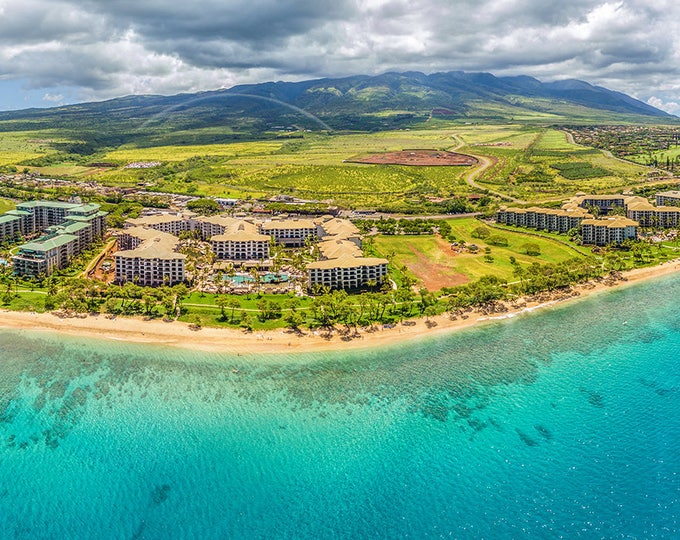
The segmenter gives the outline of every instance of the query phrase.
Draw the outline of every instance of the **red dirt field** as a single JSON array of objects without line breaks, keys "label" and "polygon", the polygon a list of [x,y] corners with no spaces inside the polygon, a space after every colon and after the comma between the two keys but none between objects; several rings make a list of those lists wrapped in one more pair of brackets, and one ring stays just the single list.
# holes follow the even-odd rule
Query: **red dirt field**
[{"label": "red dirt field", "polygon": [[[450,265],[436,263],[413,247],[408,248],[418,257],[418,262],[409,265],[409,269],[416,277],[422,281],[422,286],[431,291],[435,291],[439,290],[443,287],[451,287],[468,283],[470,281],[468,277],[453,270]],[[437,242],[442,250],[446,252],[450,251],[450,245],[439,237]]]},{"label": "red dirt field", "polygon": [[435,150],[417,149],[412,150],[407,150],[374,154],[362,157],[356,157],[346,160],[347,162],[369,164],[387,164],[414,166],[470,166],[478,164],[477,158],[469,155],[452,152]]}]

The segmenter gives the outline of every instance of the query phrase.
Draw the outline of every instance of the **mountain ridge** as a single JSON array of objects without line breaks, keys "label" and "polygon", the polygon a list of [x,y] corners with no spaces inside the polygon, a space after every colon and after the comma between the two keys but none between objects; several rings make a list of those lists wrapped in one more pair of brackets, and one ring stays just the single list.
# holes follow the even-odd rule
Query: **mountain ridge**
[{"label": "mountain ridge", "polygon": [[321,130],[378,130],[409,127],[432,117],[433,111],[446,111],[446,118],[467,121],[510,121],[520,119],[562,123],[583,123],[675,121],[680,119],[623,93],[575,79],[545,82],[526,75],[498,77],[490,73],[454,71],[428,74],[410,71],[334,78],[321,78],[295,82],[281,81],[237,85],[231,88],[173,95],[131,95],[103,101],[83,103],[50,108],[0,112],[0,129],[8,130],[54,128],[81,133],[84,141],[94,140],[96,145],[119,144],[154,135],[155,131],[168,132],[216,127],[231,129],[236,139],[288,128]]}]

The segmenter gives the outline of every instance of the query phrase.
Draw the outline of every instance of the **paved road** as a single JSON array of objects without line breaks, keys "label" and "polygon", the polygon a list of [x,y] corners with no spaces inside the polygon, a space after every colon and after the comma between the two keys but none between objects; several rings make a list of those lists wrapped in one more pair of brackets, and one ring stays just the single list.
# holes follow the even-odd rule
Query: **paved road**
[{"label": "paved road", "polygon": [[492,160],[485,156],[478,155],[467,152],[468,155],[472,155],[479,160],[481,165],[471,171],[465,176],[465,180],[468,185],[478,190],[487,192],[496,196],[504,200],[519,204],[525,204],[526,201],[512,197],[506,194],[491,190],[484,186],[478,184],[474,181],[481,173],[495,163]]},{"label": "paved road", "polygon": [[[474,181],[480,174],[494,163],[492,160],[487,157],[466,152],[467,155],[471,155],[479,160],[480,165],[468,173],[464,178],[467,184],[477,190],[487,192],[496,196],[504,200],[520,204],[524,204],[527,202],[499,192],[491,190],[484,186],[478,184]],[[455,152],[467,144],[458,136],[454,134],[453,138],[457,141],[457,145],[447,151]]]}]

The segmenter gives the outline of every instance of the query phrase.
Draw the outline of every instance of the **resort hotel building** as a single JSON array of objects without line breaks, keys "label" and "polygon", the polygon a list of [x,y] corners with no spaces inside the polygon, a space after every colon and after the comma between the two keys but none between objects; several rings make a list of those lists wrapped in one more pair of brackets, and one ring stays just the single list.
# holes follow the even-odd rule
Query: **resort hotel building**
[{"label": "resort hotel building", "polygon": [[115,266],[115,281],[120,284],[130,281],[141,286],[158,286],[163,285],[172,286],[185,280],[185,263],[186,255],[177,252],[180,240],[174,235],[151,228],[138,226],[125,229],[123,233],[118,236],[118,245],[120,250],[114,254]]},{"label": "resort hotel building", "polygon": [[100,211],[100,206],[96,204],[80,204],[41,200],[17,204],[16,209],[0,216],[0,222],[3,233],[2,241],[16,240],[21,237],[30,237],[42,232],[43,236],[20,246],[18,254],[13,257],[14,274],[36,276],[40,274],[49,275],[55,270],[66,267],[71,258],[80,253],[105,234],[107,212]]},{"label": "resort hotel building", "polygon": [[192,224],[190,219],[194,214],[174,214],[164,213],[162,214],[155,214],[139,218],[131,218],[126,221],[125,227],[147,227],[162,232],[178,236],[183,232],[193,230]]},{"label": "resort hotel building", "polygon": [[[361,250],[361,236],[357,228],[349,221],[328,216],[312,219],[282,216],[266,220],[243,219],[220,215],[205,217],[186,212],[185,214],[163,214],[127,220],[124,232],[119,236],[119,245],[124,251],[116,253],[116,281],[121,282],[133,279],[141,285],[171,284],[184,279],[184,256],[177,253],[178,245],[177,235],[184,231],[192,231],[203,240],[209,242],[216,259],[243,266],[265,265],[269,263],[271,241],[277,242],[286,247],[304,247],[308,240],[318,241],[321,260],[308,265],[309,287],[318,285],[336,288],[355,289],[370,283],[380,284],[387,274],[387,259],[363,257]],[[172,236],[174,243],[169,239],[162,237],[156,233],[164,233]]]},{"label": "resort hotel building", "polygon": [[279,243],[287,247],[304,247],[306,239],[317,240],[319,233],[316,223],[309,219],[287,218],[281,219],[274,219],[265,222],[260,226],[261,233],[269,236]]},{"label": "resort hotel building", "polygon": [[638,222],[642,227],[676,228],[680,225],[680,206],[654,206],[646,200],[633,202],[627,205],[626,213],[627,217]]},{"label": "resort hotel building", "polygon": [[22,222],[23,217],[20,212],[16,210],[11,211],[0,215],[0,243],[4,244],[7,243],[13,243],[22,237],[25,226]]},{"label": "resort hotel building", "polygon": [[270,244],[271,240],[269,236],[259,233],[256,227],[251,223],[243,221],[228,228],[223,234],[219,234],[211,237],[210,242],[213,251],[217,259],[233,261],[265,261],[269,259],[270,255]]},{"label": "resort hotel building", "polygon": [[318,244],[321,260],[307,265],[309,287],[320,286],[336,289],[357,289],[370,283],[381,284],[387,276],[388,260],[383,258],[364,257],[361,248],[361,238],[358,230],[355,225],[348,221],[335,218],[328,218],[319,223],[322,239]]},{"label": "resort hotel building", "polygon": [[656,205],[652,204],[647,198],[638,196],[616,195],[602,195],[578,196],[565,204],[562,208],[578,206],[588,208],[597,207],[601,214],[607,215],[615,207],[623,208],[628,219],[635,221],[641,226],[646,227],[672,228],[680,226],[680,191],[658,192],[655,197]]}]

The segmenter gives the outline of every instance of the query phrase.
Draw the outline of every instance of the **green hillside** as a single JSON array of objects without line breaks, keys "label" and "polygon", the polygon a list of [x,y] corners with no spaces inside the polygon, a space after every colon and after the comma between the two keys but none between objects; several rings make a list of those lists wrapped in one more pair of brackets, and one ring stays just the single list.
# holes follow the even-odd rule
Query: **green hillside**
[{"label": "green hillside", "polygon": [[239,86],[226,90],[169,96],[131,96],[102,102],[81,104],[48,109],[35,109],[0,113],[0,130],[5,132],[49,130],[68,140],[59,142],[49,137],[51,148],[67,153],[90,155],[102,149],[133,143],[138,147],[166,145],[211,144],[242,140],[267,139],[305,130],[317,132],[360,131],[382,131],[417,127],[430,122],[511,122],[560,124],[571,123],[676,123],[676,118],[623,94],[577,81],[544,83],[529,77],[495,77],[491,74],[454,72],[428,75],[411,72],[306,81],[294,83],[281,82]]}]

